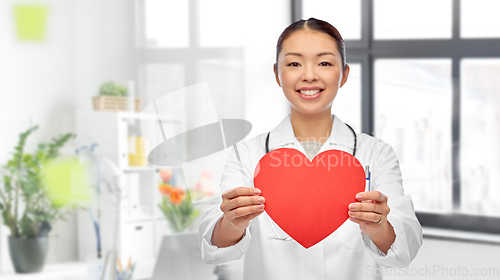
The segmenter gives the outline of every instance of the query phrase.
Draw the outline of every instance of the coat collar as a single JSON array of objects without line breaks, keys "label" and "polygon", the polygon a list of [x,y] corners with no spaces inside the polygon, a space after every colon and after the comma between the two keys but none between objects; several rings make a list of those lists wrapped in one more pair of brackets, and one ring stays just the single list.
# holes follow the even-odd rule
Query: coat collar
[{"label": "coat collar", "polygon": [[[328,150],[333,149],[343,150],[352,154],[354,145],[354,136],[352,132],[336,115],[332,114],[333,122],[330,136],[323,145],[318,153]],[[305,154],[305,151],[303,147],[297,139],[294,134],[290,119],[290,113],[271,131],[269,138],[269,150],[288,147],[289,148],[295,148]]]}]

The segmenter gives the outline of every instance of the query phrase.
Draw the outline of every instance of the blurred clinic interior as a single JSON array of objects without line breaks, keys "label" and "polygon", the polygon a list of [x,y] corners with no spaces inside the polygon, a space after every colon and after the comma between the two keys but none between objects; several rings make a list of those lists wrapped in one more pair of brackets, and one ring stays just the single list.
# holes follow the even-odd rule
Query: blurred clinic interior
[{"label": "blurred clinic interior", "polygon": [[242,279],[243,259],[216,266],[202,263],[197,234],[203,212],[218,203],[220,174],[231,147],[175,165],[151,164],[147,157],[163,140],[222,119],[243,119],[253,124],[250,133],[242,136],[246,140],[272,129],[290,112],[290,105],[276,82],[272,67],[276,57],[276,43],[281,32],[294,21],[313,17],[327,21],[339,30],[346,43],[347,62],[351,70],[347,83],[339,90],[331,111],[357,131],[378,137],[393,146],[399,160],[405,194],[412,199],[417,216],[423,228],[424,244],[408,268],[366,269],[367,274],[380,274],[386,279],[500,279],[500,188],[498,184],[500,171],[500,26],[500,0],[348,0],[253,0],[1,0],[0,5],[0,167],[0,279],[137,279]]}]

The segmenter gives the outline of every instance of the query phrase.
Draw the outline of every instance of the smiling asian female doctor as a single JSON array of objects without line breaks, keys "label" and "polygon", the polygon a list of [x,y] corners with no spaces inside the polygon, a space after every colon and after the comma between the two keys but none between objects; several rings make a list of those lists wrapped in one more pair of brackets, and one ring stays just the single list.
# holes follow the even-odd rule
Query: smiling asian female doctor
[{"label": "smiling asian female doctor", "polygon": [[277,83],[282,89],[291,106],[291,112],[269,134],[267,145],[269,150],[280,148],[295,148],[312,160],[318,153],[332,149],[353,153],[363,166],[369,166],[372,174],[371,184],[373,190],[359,193],[356,198],[359,202],[350,204],[348,211],[349,219],[333,233],[318,244],[306,249],[289,237],[270,218],[264,210],[265,197],[260,196],[260,190],[251,187],[251,183],[245,186],[241,185],[241,173],[248,182],[252,182],[253,172],[258,162],[266,153],[266,139],[269,133],[264,133],[238,145],[238,155],[233,151],[226,163],[221,183],[222,192],[220,205],[216,205],[205,214],[199,228],[199,238],[204,263],[219,264],[240,258],[245,254],[244,279],[306,279],[381,279],[382,267],[407,267],[416,255],[422,243],[422,229],[415,215],[412,201],[404,196],[399,162],[392,147],[381,140],[363,133],[357,135],[335,115],[331,115],[331,107],[338,90],[346,83],[349,73],[349,67],[346,63],[344,41],[337,30],[327,22],[312,18],[295,22],[286,28],[278,39],[276,63],[273,67]]}]

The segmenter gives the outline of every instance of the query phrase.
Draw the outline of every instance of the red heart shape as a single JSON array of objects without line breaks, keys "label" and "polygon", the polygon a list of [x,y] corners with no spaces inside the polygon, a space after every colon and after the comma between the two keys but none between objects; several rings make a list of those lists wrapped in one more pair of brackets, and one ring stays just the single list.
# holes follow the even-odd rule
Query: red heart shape
[{"label": "red heart shape", "polygon": [[304,247],[308,248],[316,244],[331,234],[348,219],[348,205],[353,202],[357,202],[354,195],[365,190],[365,175],[364,170],[359,161],[349,153],[338,150],[330,150],[322,152],[310,162],[299,150],[288,148],[280,148],[270,152],[260,159],[254,173],[254,187],[261,189],[261,195],[266,198],[265,209],[268,214],[283,231]]}]

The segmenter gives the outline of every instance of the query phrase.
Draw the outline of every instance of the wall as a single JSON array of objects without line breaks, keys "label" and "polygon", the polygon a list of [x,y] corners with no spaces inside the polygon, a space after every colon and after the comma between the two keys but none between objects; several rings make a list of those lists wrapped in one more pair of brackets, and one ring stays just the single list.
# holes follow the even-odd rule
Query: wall
[{"label": "wall", "polygon": [[[0,62],[1,79],[0,84],[1,93],[0,112],[1,116],[0,129],[2,135],[0,146],[0,162],[2,166],[10,158],[10,154],[17,142],[19,133],[29,128],[32,123],[40,126],[39,131],[28,139],[27,150],[32,152],[40,140],[47,141],[52,137],[62,133],[74,131],[74,121],[73,112],[75,108],[74,74],[75,60],[73,6],[73,1],[33,1],[28,3],[40,3],[49,7],[46,31],[46,42],[22,42],[17,40],[15,30],[13,12],[13,5],[26,2],[7,0],[0,3]],[[76,255],[76,223],[73,217],[69,217],[68,222],[56,224],[50,235],[50,247],[47,262],[54,262],[59,260],[74,259]],[[2,226],[0,234],[0,265],[3,270],[12,270],[7,247],[7,237],[10,233],[7,228]]]},{"label": "wall", "polygon": [[[27,151],[33,151],[40,140],[47,141],[59,134],[74,131],[74,114],[76,110],[91,110],[91,96],[96,94],[99,84],[108,79],[126,80],[128,76],[128,37],[129,23],[127,18],[129,1],[115,0],[109,1],[87,0],[34,0],[30,1],[2,0],[0,4],[0,125],[0,166],[6,163],[18,139],[18,135],[32,124],[40,125],[39,131],[31,136],[27,144]],[[45,42],[21,42],[16,39],[13,11],[13,5],[19,3],[43,4],[49,7]],[[55,224],[50,235],[50,244],[47,263],[70,261],[77,260],[77,234],[76,215],[69,215],[68,221]],[[0,272],[12,270],[7,245],[8,228],[0,225]],[[69,143],[63,153],[73,155],[76,143]]]},{"label": "wall", "polygon": [[429,238],[425,238],[418,254],[408,268],[404,268],[384,269],[377,271],[373,269],[367,269],[367,273],[382,273],[385,280],[409,279],[421,280],[430,279],[442,279],[446,280],[457,279],[499,279],[500,275],[500,266],[498,262],[498,257],[500,254],[500,244],[494,244],[496,245],[463,241],[457,241]]},{"label": "wall", "polygon": [[74,5],[75,27],[75,83],[76,105],[77,110],[82,110],[87,111],[92,109],[91,97],[96,95],[99,89],[99,85],[111,79],[117,82],[122,82],[128,80],[130,75],[129,53],[129,49],[132,26],[132,20],[129,14],[130,3],[134,1],[112,0],[76,0]]}]

